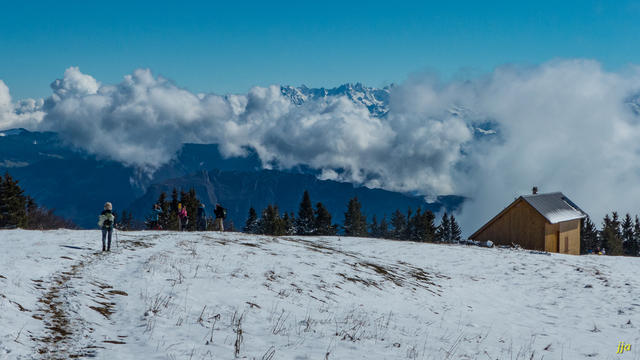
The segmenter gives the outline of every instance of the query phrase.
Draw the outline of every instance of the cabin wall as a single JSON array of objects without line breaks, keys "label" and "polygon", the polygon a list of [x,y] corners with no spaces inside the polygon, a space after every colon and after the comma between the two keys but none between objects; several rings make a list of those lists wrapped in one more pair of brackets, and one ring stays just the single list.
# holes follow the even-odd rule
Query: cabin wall
[{"label": "cabin wall", "polygon": [[573,220],[559,223],[560,242],[560,253],[564,253],[568,254],[579,255],[580,253],[580,219]]},{"label": "cabin wall", "polygon": [[545,229],[545,251],[577,255],[580,255],[580,219],[573,220],[554,224],[546,224]]},{"label": "cabin wall", "polygon": [[481,241],[485,241],[490,240],[498,245],[510,245],[514,243],[518,244],[524,248],[538,250],[545,250],[545,229],[546,219],[525,201],[521,199],[503,214],[490,225],[475,236],[474,240]]},{"label": "cabin wall", "polygon": [[559,252],[558,245],[558,239],[560,238],[559,229],[559,224],[555,224],[545,223],[545,251],[550,252]]}]

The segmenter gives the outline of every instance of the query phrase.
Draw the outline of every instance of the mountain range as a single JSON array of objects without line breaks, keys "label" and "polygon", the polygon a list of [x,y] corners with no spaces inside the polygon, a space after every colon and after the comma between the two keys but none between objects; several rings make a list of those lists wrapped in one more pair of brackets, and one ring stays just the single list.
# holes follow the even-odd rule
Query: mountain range
[{"label": "mountain range", "polygon": [[331,89],[319,88],[309,88],[304,85],[299,87],[287,86],[281,86],[281,91],[282,95],[290,99],[293,104],[300,105],[307,101],[332,96],[345,96],[354,102],[365,106],[373,116],[381,117],[387,114],[389,110],[390,91],[393,85],[387,86],[383,88],[376,88],[364,86],[360,83],[353,84],[347,83]]}]

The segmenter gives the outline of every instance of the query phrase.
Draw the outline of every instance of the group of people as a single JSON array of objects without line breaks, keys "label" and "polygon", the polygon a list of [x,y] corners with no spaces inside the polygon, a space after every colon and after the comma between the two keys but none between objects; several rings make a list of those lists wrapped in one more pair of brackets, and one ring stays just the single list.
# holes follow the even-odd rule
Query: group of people
[{"label": "group of people", "polygon": [[[113,212],[113,207],[110,202],[106,202],[103,209],[98,219],[98,225],[101,229],[102,233],[102,251],[110,251],[112,236],[115,225],[115,216]],[[219,231],[224,231],[224,220],[226,217],[226,209],[217,203],[214,212],[215,217],[214,226],[214,230]],[[180,231],[184,231],[189,222],[189,218],[186,207],[179,203],[177,214],[179,227]],[[197,228],[200,232],[206,230],[207,221],[204,203],[199,205],[197,212]],[[162,230],[160,223],[160,217],[163,211],[159,204],[154,204],[152,216],[152,228],[158,230]]]},{"label": "group of people", "polygon": [[[224,231],[224,220],[226,217],[226,209],[217,203],[214,212],[215,217],[214,226],[214,230],[219,231]],[[180,231],[184,231],[189,223],[189,216],[186,207],[179,203],[177,211],[178,227]],[[205,205],[201,203],[197,210],[196,220],[197,222],[197,230],[201,231],[205,231],[207,226],[207,221],[205,209]],[[162,230],[162,226],[160,224],[160,217],[163,211],[159,204],[154,204],[152,216],[152,228],[158,230]]]},{"label": "group of people", "polygon": [[586,252],[589,254],[606,255],[606,251],[604,247],[603,248],[597,247],[595,251],[591,249],[590,249]]}]

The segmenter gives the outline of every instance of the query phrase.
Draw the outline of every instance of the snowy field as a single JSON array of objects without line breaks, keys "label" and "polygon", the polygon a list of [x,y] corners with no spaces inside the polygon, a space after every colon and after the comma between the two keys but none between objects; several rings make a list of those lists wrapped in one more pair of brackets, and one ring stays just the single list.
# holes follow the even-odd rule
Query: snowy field
[{"label": "snowy field", "polygon": [[[143,359],[560,359],[640,359],[640,258],[535,254],[524,250],[478,248],[370,239],[329,237],[274,237],[227,233],[121,232],[110,253],[99,253],[99,231],[11,231],[0,231],[0,359],[62,358]],[[615,354],[620,340],[632,345],[631,351]]]}]

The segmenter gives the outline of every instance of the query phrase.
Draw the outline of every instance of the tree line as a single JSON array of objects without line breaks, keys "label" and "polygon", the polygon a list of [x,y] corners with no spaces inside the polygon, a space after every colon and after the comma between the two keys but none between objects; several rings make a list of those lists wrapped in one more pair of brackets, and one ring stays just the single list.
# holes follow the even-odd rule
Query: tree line
[{"label": "tree line", "polygon": [[370,223],[362,210],[362,205],[356,197],[349,200],[344,215],[344,219],[342,227],[332,222],[332,215],[321,202],[316,203],[314,210],[308,191],[304,191],[299,207],[297,218],[293,212],[281,214],[277,205],[269,205],[258,214],[255,209],[251,206],[243,231],[247,233],[273,235],[335,235],[342,229],[345,236],[387,238],[392,239],[425,242],[445,242],[452,243],[459,242],[461,238],[461,230],[454,216],[444,213],[439,225],[435,226],[435,215],[430,210],[416,209],[414,213],[410,207],[405,214],[398,209],[392,215],[389,223],[384,215],[380,222],[374,214]]},{"label": "tree line", "polygon": [[54,210],[46,208],[37,204],[31,196],[25,194],[24,190],[19,185],[19,181],[15,180],[7,171],[4,177],[0,176],[0,228],[47,229],[68,228],[73,229],[78,228],[74,223],[59,216],[54,214]]},{"label": "tree line", "polygon": [[637,214],[633,219],[629,213],[625,215],[624,219],[620,219],[618,213],[614,211],[610,214],[606,214],[603,220],[602,226],[599,230],[589,217],[583,220],[581,231],[581,254],[594,253],[600,253],[604,249],[606,255],[617,255],[640,256],[640,220]]}]

